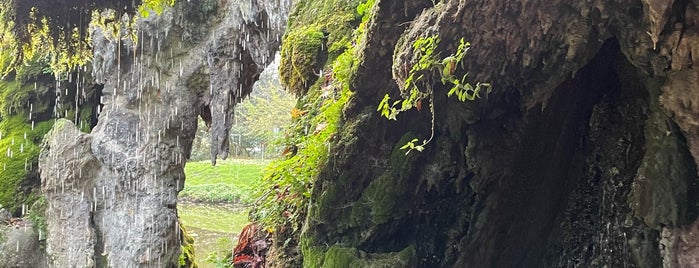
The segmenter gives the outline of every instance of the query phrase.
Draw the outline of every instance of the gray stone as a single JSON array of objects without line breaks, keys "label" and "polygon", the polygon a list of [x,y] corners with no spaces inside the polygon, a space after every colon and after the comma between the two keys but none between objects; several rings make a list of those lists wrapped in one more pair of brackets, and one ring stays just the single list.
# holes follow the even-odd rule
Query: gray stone
[{"label": "gray stone", "polygon": [[94,62],[93,75],[97,81],[104,84],[104,108],[91,134],[81,134],[68,122],[60,121],[49,136],[40,160],[42,187],[49,203],[47,249],[52,267],[177,267],[180,253],[180,236],[176,209],[177,195],[184,185],[184,164],[189,156],[197,125],[197,116],[212,119],[212,157],[226,157],[232,107],[250,93],[255,78],[273,58],[286,22],[286,10],[290,4],[289,0],[267,1],[224,1],[225,5],[216,7],[218,1],[181,1],[161,14],[138,20],[133,30],[140,36],[137,44],[125,38],[118,43],[99,27],[92,28]]},{"label": "gray stone", "polygon": [[27,268],[43,268],[47,266],[46,260],[42,251],[38,233],[32,225],[28,224],[26,226],[20,227],[0,226],[0,267]]},{"label": "gray stone", "polygon": [[0,224],[4,223],[9,221],[12,216],[10,212],[6,209],[1,206],[0,207]]}]

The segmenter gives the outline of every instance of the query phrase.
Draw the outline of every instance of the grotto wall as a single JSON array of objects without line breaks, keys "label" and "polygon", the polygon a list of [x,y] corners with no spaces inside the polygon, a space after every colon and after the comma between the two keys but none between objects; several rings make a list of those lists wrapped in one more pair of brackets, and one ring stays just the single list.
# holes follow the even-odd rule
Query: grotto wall
[{"label": "grotto wall", "polygon": [[89,133],[80,133],[71,122],[59,120],[47,138],[40,160],[42,188],[48,203],[47,253],[49,267],[175,267],[181,265],[179,258],[182,240],[176,212],[177,196],[184,183],[183,167],[189,155],[199,115],[211,124],[214,163],[217,156],[225,158],[228,150],[228,138],[233,106],[249,94],[255,79],[273,57],[285,26],[289,1],[203,1],[178,1],[173,7],[130,24],[128,16],[106,9],[101,15],[121,20],[123,24],[92,25],[90,29],[93,45],[92,76],[96,83],[105,85],[101,101],[104,106],[94,129]]},{"label": "grotto wall", "polygon": [[[697,1],[618,0],[614,1],[388,1],[376,0],[363,42],[357,44],[360,52],[350,88],[355,93],[344,109],[342,127],[331,149],[331,157],[315,183],[300,244],[306,267],[379,266],[394,262],[414,267],[691,267],[699,264],[699,243],[696,237],[698,201],[696,112],[697,71],[692,67],[697,61]],[[412,47],[416,40],[438,35],[442,58],[455,51],[462,37],[473,44],[457,74],[470,73],[471,81],[492,82],[492,92],[482,92],[475,101],[462,102],[446,96],[449,88],[439,83],[439,74],[434,74],[434,120],[427,109],[407,111],[391,122],[375,111],[385,93],[396,97],[411,68],[420,58]],[[434,129],[434,138],[423,152],[406,154],[399,148],[416,136],[425,140]]]}]

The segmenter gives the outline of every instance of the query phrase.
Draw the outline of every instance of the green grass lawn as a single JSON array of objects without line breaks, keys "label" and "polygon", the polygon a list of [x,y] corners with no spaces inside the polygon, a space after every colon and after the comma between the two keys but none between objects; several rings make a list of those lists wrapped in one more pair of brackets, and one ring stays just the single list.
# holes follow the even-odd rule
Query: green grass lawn
[{"label": "green grass lawn", "polygon": [[230,160],[219,160],[216,166],[212,166],[209,161],[195,162],[188,162],[185,167],[186,180],[184,189],[179,194],[178,214],[188,232],[194,239],[195,259],[200,268],[214,268],[218,266],[204,260],[210,256],[221,256],[226,252],[230,252],[237,241],[237,235],[248,222],[248,215],[249,209],[240,205],[250,205],[254,200],[254,194],[260,186],[262,171],[269,161],[232,159]]},{"label": "green grass lawn", "polygon": [[216,166],[212,166],[209,161],[195,162],[190,162],[186,164],[185,169],[186,179],[184,189],[180,192],[179,197],[189,201],[238,203],[246,205],[254,201],[252,195],[260,185],[260,181],[263,169],[269,162],[262,160],[250,160],[233,159],[229,160],[219,160]]},{"label": "green grass lawn", "polygon": [[180,203],[178,206],[178,214],[189,235],[194,238],[194,249],[195,261],[200,268],[217,268],[218,266],[206,260],[208,258],[215,258],[224,256],[231,251],[237,242],[237,235],[248,222],[248,209],[236,208],[219,204],[191,203]]},{"label": "green grass lawn", "polygon": [[183,221],[183,224],[212,232],[222,233],[237,234],[248,222],[248,209],[233,208],[214,204],[190,203],[183,203],[178,206],[178,212]]}]

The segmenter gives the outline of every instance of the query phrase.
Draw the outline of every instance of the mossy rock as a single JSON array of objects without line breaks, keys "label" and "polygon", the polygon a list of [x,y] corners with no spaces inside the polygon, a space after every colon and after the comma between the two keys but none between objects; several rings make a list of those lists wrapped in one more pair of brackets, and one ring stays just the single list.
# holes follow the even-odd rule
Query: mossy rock
[{"label": "mossy rock", "polygon": [[9,80],[5,81],[0,81],[0,115],[4,118],[19,114],[28,114],[31,106],[32,113],[35,117],[38,114],[44,114],[49,108],[53,106],[53,98],[47,97],[53,93],[49,93],[49,89],[40,83],[34,83],[24,84],[18,80]]},{"label": "mossy rock", "polygon": [[325,268],[362,267],[382,268],[403,267],[416,267],[417,263],[416,258],[416,253],[414,247],[410,246],[399,252],[379,253],[369,253],[353,248],[337,246],[332,246],[326,253],[322,267]]},{"label": "mossy rock", "polygon": [[331,63],[351,45],[352,33],[361,20],[361,16],[357,11],[357,6],[366,1],[352,0],[328,0],[320,1],[302,0],[295,4],[289,18],[289,24],[282,43],[280,71],[281,81],[289,91],[299,95],[305,94],[310,86],[314,84],[322,70]]},{"label": "mossy rock", "polygon": [[195,262],[194,238],[188,234],[185,228],[178,219],[178,225],[180,226],[181,234],[181,253],[179,257],[179,268],[196,268],[199,266]]},{"label": "mossy rock", "polygon": [[280,74],[282,83],[287,86],[287,90],[298,95],[303,95],[314,81],[310,81],[321,65],[320,58],[320,54],[323,48],[326,44],[326,33],[312,26],[287,33],[284,39],[284,44],[281,51],[281,55]]},{"label": "mossy rock", "polygon": [[44,135],[52,128],[53,121],[49,121],[36,123],[32,129],[31,123],[27,122],[25,115],[16,115],[0,120],[0,132],[2,137],[0,139],[0,162],[0,204],[7,208],[15,214],[19,212],[23,204],[29,205],[36,200],[30,200],[29,194],[32,189],[26,185],[26,180],[34,180],[35,184],[39,182],[36,172],[37,166],[36,164],[40,149],[40,144]]}]

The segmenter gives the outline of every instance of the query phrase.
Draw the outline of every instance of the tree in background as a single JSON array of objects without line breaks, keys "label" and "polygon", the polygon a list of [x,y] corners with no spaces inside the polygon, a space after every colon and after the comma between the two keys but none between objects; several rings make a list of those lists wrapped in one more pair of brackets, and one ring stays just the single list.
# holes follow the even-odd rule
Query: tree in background
[{"label": "tree in background", "polygon": [[[250,96],[242,102],[236,106],[233,126],[230,131],[231,153],[232,157],[253,158],[271,158],[279,155],[282,148],[280,144],[285,134],[284,128],[291,120],[290,112],[296,103],[296,99],[284,91],[280,83],[278,69],[279,62],[278,57],[260,76],[254,87]],[[208,160],[210,156],[210,146],[208,136],[208,129],[200,119],[199,128],[194,143],[191,160],[198,161]]]}]

